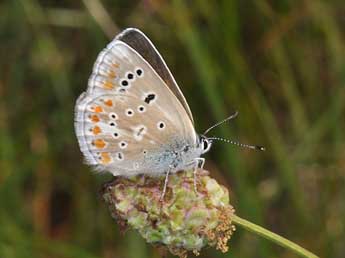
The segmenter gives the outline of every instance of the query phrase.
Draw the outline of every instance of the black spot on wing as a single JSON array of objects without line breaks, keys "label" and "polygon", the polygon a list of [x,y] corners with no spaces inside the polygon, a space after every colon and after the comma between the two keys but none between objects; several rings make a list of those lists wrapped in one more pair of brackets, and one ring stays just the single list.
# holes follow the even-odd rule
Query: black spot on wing
[{"label": "black spot on wing", "polygon": [[156,95],[155,97],[155,94],[151,94],[147,95],[147,96],[144,101],[148,104],[155,99]]}]

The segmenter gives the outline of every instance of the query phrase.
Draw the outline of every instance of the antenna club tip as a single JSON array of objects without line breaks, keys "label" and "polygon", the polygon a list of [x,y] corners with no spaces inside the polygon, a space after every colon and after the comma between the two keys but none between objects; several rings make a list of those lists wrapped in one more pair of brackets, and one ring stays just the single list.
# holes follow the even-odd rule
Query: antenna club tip
[{"label": "antenna club tip", "polygon": [[261,146],[256,146],[256,150],[257,149],[261,151],[265,151],[265,147]]}]

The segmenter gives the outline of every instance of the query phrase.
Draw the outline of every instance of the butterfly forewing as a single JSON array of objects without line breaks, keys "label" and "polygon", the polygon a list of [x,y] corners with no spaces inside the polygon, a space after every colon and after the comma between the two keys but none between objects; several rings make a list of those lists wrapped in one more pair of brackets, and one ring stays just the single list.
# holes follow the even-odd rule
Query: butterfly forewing
[{"label": "butterfly forewing", "polygon": [[145,34],[139,30],[134,28],[128,28],[115,38],[124,42],[130,46],[135,50],[149,63],[179,100],[185,109],[188,115],[193,123],[193,117],[190,109],[186,100],[178,86],[174,78],[162,57],[155,47]]},{"label": "butterfly forewing", "polygon": [[157,170],[154,164],[158,160],[154,160],[150,157],[158,157],[156,153],[161,152],[173,141],[178,140],[191,145],[196,143],[196,135],[191,121],[183,106],[161,78],[145,60],[133,49],[125,43],[115,39],[99,55],[94,66],[88,85],[88,90],[77,100],[75,128],[81,149],[89,164],[97,165],[100,170],[107,170],[116,175],[127,175],[143,173],[150,173],[150,170]]}]

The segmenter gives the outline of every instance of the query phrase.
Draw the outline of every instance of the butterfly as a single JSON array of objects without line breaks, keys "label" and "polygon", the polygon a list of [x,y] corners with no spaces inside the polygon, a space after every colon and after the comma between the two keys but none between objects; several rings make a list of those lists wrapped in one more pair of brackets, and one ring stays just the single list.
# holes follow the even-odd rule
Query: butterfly
[{"label": "butterfly", "polygon": [[131,176],[141,174],[156,176],[166,175],[163,193],[164,194],[169,174],[192,169],[196,174],[197,168],[203,168],[205,159],[200,156],[210,150],[213,139],[196,133],[192,114],[187,102],[165,62],[155,47],[145,34],[136,28],[128,28],[122,32],[100,52],[93,67],[86,92],[82,93],[77,100],[75,108],[75,130],[79,145],[87,164],[95,166],[96,170],[109,172],[116,176]]}]

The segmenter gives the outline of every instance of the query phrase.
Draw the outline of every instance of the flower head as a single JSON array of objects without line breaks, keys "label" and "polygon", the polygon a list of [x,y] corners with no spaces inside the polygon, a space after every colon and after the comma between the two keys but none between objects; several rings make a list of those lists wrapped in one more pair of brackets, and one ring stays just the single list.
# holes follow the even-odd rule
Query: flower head
[{"label": "flower head", "polygon": [[228,190],[223,186],[218,184],[216,180],[209,177],[207,171],[198,171],[197,182],[198,193],[195,193],[193,185],[193,172],[189,171],[170,175],[166,193],[163,201],[161,199],[163,179],[158,177],[150,177],[145,175],[129,178],[119,177],[110,183],[106,184],[103,190],[103,198],[108,205],[112,215],[121,226],[128,226],[138,231],[145,240],[150,243],[167,248],[170,252],[181,257],[186,257],[189,251],[198,254],[201,249],[207,245],[214,246],[224,252],[228,250],[227,243],[236,227],[231,224],[231,217],[234,213],[234,209],[229,203],[229,199]]}]

